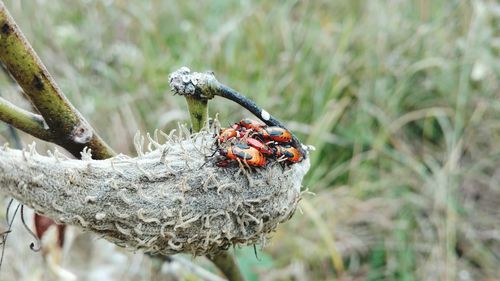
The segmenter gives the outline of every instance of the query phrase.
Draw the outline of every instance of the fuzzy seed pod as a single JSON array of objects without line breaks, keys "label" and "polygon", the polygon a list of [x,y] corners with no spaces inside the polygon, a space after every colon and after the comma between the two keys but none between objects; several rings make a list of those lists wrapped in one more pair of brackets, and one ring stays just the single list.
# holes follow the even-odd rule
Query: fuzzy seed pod
[{"label": "fuzzy seed pod", "polygon": [[237,166],[221,168],[215,165],[217,159],[209,156],[213,153],[214,134],[206,130],[191,135],[181,126],[178,135],[165,135],[167,141],[160,145],[157,137],[153,139],[148,136],[149,143],[143,152],[143,138],[135,138],[139,157],[133,158],[121,155],[105,160],[91,160],[88,150],[80,160],[69,159],[56,151],[48,157],[39,155],[33,146],[23,151],[0,147],[0,189],[36,211],[61,223],[78,226],[95,233],[120,246],[166,255],[184,252],[199,255],[214,254],[235,244],[254,244],[260,242],[281,223],[292,217],[299,199],[302,180],[309,167],[308,160],[288,166],[272,163],[263,168],[256,168],[252,171]]}]

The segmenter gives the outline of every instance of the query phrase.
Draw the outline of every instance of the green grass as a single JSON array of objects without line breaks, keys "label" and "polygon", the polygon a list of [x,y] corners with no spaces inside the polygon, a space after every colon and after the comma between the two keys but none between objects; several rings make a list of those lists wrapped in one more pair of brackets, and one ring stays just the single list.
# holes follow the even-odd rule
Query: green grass
[{"label": "green grass", "polygon": [[[315,209],[322,223],[314,223],[309,213],[297,214],[276,233],[265,250],[269,258],[259,272],[279,272],[284,280],[301,273],[311,280],[332,280],[337,278],[328,246],[331,242],[342,255],[345,266],[343,277],[373,280],[467,280],[462,276],[470,276],[471,280],[484,280],[500,276],[500,239],[498,235],[499,218],[500,108],[500,18],[495,1],[303,1],[208,2],[188,1],[88,1],[59,2],[6,1],[7,6],[69,98],[118,152],[132,153],[134,132],[174,128],[177,121],[188,122],[185,100],[170,96],[166,75],[184,65],[198,71],[213,70],[218,79],[253,99],[291,127],[303,141],[317,148],[311,156],[312,168],[303,184],[317,195],[304,197]],[[218,112],[223,123],[231,123],[248,114],[230,102],[217,100],[210,104],[211,115]],[[2,94],[15,102],[15,90],[2,78]],[[297,263],[302,271],[298,273],[288,266]],[[321,235],[319,228],[328,229],[330,236]],[[0,126],[4,140],[9,139],[6,131]]]}]

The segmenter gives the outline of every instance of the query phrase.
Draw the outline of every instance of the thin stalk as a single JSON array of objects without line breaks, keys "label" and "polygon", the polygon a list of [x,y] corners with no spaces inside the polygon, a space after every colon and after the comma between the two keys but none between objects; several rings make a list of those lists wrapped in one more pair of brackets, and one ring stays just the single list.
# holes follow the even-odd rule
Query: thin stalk
[{"label": "thin stalk", "polygon": [[207,124],[208,116],[208,100],[189,96],[185,96],[190,116],[192,127],[193,132],[199,132]]},{"label": "thin stalk", "polygon": [[30,112],[20,108],[16,106],[4,99],[0,97],[0,120],[31,135],[43,140],[49,142],[53,141],[51,132],[47,130],[42,116]]}]

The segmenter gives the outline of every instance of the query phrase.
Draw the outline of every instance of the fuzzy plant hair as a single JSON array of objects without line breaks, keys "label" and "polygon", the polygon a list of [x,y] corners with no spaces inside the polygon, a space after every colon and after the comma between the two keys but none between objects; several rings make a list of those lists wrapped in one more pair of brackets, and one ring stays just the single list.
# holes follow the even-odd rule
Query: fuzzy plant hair
[{"label": "fuzzy plant hair", "polygon": [[238,164],[223,168],[216,165],[217,157],[212,155],[214,151],[213,129],[204,129],[198,133],[192,134],[181,125],[176,133],[162,134],[166,141],[160,145],[157,132],[153,137],[147,135],[147,141],[144,145],[144,137],[136,137],[135,141],[138,154],[135,158],[121,155],[105,160],[92,160],[90,151],[82,152],[82,160],[70,159],[55,150],[44,157],[38,153],[33,145],[22,151],[6,147],[0,148],[0,190],[32,208],[38,213],[49,217],[60,223],[75,225],[92,232],[120,246],[158,254],[169,255],[182,252],[194,255],[212,255],[233,245],[260,243],[280,224],[293,215],[300,197],[301,182],[309,167],[309,159],[296,164],[288,165],[274,161],[261,168],[250,168]]}]

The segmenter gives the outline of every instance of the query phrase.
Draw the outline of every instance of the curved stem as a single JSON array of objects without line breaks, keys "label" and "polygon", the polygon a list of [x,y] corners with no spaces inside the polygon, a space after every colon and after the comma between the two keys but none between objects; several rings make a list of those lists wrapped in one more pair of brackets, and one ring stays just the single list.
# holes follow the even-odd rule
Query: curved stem
[{"label": "curved stem", "polygon": [[237,103],[242,106],[253,114],[269,126],[276,126],[280,127],[285,128],[285,127],[281,122],[271,115],[266,111],[260,107],[254,102],[233,89],[219,82],[216,86],[219,90],[215,94],[217,95],[233,101]]},{"label": "curved stem", "polygon": [[[223,97],[233,101],[239,104],[245,108],[261,120],[268,126],[277,126],[286,129],[286,127],[278,120],[256,104],[256,103],[244,96],[239,93],[233,89],[219,82],[214,85],[219,91],[215,91],[215,95]],[[307,154],[302,147],[301,143],[295,135],[291,131],[287,129],[291,133],[292,137],[292,145],[301,151],[302,155],[306,156]]]}]

